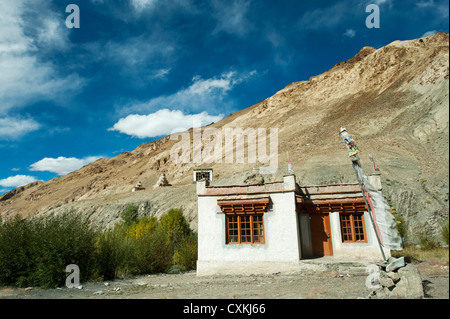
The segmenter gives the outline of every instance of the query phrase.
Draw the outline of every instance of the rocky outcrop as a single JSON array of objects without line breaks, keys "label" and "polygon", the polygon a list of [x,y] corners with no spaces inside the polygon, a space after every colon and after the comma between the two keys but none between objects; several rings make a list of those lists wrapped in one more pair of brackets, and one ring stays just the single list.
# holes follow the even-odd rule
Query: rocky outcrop
[{"label": "rocky outcrop", "polygon": [[38,181],[14,189],[0,196],[0,202],[2,201],[6,201],[11,198],[24,191],[39,185],[43,183],[42,181]]}]

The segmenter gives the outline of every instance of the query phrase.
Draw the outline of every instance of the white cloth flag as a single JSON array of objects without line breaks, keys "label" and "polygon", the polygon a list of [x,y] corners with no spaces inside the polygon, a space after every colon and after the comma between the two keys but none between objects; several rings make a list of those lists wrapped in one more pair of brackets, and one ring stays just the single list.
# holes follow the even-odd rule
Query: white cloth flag
[{"label": "white cloth flag", "polygon": [[391,250],[402,250],[402,242],[397,229],[395,220],[393,216],[390,212],[390,208],[380,191],[372,185],[364,174],[361,167],[358,165],[354,165],[354,166],[365,189],[369,195],[367,199],[369,206],[372,204],[371,210],[374,221],[378,228],[381,236],[383,246]]}]

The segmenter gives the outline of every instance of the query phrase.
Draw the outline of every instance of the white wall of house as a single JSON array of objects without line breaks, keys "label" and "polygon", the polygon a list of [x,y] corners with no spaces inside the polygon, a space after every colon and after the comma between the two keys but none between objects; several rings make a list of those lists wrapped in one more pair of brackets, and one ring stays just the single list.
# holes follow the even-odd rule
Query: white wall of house
[{"label": "white wall of house", "polygon": [[[365,211],[364,217],[367,240],[367,243],[343,243],[342,238],[339,213],[329,213],[333,250],[333,257],[345,259],[355,258],[359,259],[370,258],[377,258],[382,260],[382,254],[377,240],[375,231],[370,219],[369,213]],[[383,248],[386,258],[390,257],[390,250]]]},{"label": "white wall of house", "polygon": [[[295,182],[295,177],[287,175],[284,179],[284,189],[269,194],[271,200],[270,211],[264,213],[264,224],[265,244],[226,244],[226,233],[225,214],[222,214],[220,208],[217,204],[218,199],[226,198],[226,195],[207,195],[207,183],[203,181],[197,183],[198,205],[198,250],[197,275],[230,274],[249,274],[283,272],[295,272],[311,265],[301,261],[312,256],[312,241],[308,214],[300,214],[296,213]],[[367,212],[364,215],[367,243],[343,243],[342,239],[339,213],[329,213],[333,251],[333,258],[340,259],[376,259],[381,260],[382,256],[371,220]],[[386,259],[390,256],[389,250],[384,249]]]},{"label": "white wall of house", "polygon": [[[225,214],[217,214],[221,211],[217,203],[218,196],[198,196],[198,234],[199,238],[198,251],[197,274],[202,275],[202,269],[210,271],[214,268],[222,273],[231,267],[232,262],[250,262],[248,267],[252,268],[254,272],[258,267],[267,271],[279,269],[281,263],[288,262],[298,263],[301,253],[298,230],[298,224],[295,206],[295,194],[292,192],[276,193],[270,195],[273,206],[273,211],[264,213],[264,222],[265,244],[226,244]],[[271,261],[275,268],[267,268]]]}]

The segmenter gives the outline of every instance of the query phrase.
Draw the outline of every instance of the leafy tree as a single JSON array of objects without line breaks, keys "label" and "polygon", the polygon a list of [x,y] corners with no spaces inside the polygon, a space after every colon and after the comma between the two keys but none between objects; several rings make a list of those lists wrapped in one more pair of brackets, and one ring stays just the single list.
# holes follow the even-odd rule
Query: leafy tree
[{"label": "leafy tree", "polygon": [[186,220],[183,214],[181,209],[170,209],[168,213],[162,216],[160,223],[161,228],[167,233],[168,239],[176,243],[182,238],[190,233],[190,229],[189,224]]}]

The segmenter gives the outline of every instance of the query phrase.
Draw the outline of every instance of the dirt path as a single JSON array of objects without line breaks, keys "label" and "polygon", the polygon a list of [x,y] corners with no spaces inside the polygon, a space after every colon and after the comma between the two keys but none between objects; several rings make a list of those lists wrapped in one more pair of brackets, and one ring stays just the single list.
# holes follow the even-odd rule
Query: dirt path
[{"label": "dirt path", "polygon": [[[120,298],[129,299],[363,299],[368,298],[370,292],[365,284],[366,276],[360,275],[341,275],[337,272],[333,272],[310,275],[292,274],[277,274],[262,276],[223,276],[197,277],[195,271],[181,274],[159,274],[120,279],[109,282],[95,282],[83,283],[82,289],[69,288],[47,289],[30,288],[24,289],[0,287],[0,298],[27,299],[108,299]],[[426,298],[449,299],[449,280],[448,269],[443,268],[421,274],[424,285]]]}]

